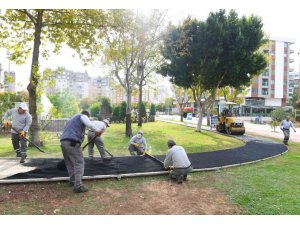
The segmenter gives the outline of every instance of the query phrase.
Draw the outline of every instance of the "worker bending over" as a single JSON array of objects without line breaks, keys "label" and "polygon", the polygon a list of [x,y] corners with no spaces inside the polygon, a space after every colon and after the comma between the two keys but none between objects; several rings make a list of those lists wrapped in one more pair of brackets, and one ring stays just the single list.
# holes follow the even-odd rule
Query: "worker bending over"
[{"label": "worker bending over", "polygon": [[187,180],[187,174],[193,170],[191,162],[189,160],[184,148],[181,146],[176,145],[175,141],[173,140],[167,140],[167,145],[169,149],[166,154],[166,157],[164,161],[164,166],[166,169],[170,171],[169,176],[172,180],[176,180],[180,185],[182,182]]}]

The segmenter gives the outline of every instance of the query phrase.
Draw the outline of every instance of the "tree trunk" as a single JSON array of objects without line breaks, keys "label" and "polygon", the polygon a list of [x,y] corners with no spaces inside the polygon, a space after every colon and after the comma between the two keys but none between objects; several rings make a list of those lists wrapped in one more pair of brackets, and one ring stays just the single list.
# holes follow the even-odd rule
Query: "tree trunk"
[{"label": "tree trunk", "polygon": [[197,132],[201,132],[202,123],[203,115],[203,111],[201,103],[201,100],[197,100],[198,102],[198,109],[199,107],[198,118],[199,118],[198,121],[197,126],[195,131]]},{"label": "tree trunk", "polygon": [[37,112],[37,88],[39,80],[38,78],[39,62],[39,50],[41,42],[42,21],[43,11],[39,11],[37,17],[37,21],[35,25],[35,32],[32,60],[30,78],[30,82],[28,86],[27,87],[28,93],[29,91],[29,113],[31,114],[32,118],[32,124],[30,128],[31,137],[33,143],[39,146],[40,144],[39,128],[39,124]]},{"label": "tree trunk", "polygon": [[142,113],[142,106],[141,108],[142,100],[142,85],[140,82],[139,87],[139,96],[138,111],[138,126],[141,127],[142,127],[142,115],[141,117]]},{"label": "tree trunk", "polygon": [[128,137],[131,137],[132,135],[132,129],[131,112],[131,93],[129,89],[127,92],[127,98],[126,115],[126,134],[124,134]]},{"label": "tree trunk", "polygon": [[179,104],[180,108],[180,121],[183,122],[183,104]]},{"label": "tree trunk", "polygon": [[210,116],[211,112],[210,108],[208,108],[207,113],[207,126],[210,126]]}]

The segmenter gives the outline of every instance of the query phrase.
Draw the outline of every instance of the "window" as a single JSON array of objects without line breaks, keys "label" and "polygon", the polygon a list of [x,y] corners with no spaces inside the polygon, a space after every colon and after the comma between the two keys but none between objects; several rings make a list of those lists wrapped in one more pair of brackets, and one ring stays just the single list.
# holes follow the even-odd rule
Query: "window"
[{"label": "window", "polygon": [[268,95],[268,88],[262,88],[262,95]]},{"label": "window", "polygon": [[269,75],[269,71],[267,70],[263,72],[265,73],[262,74],[263,77],[268,77]]},{"label": "window", "polygon": [[262,79],[262,86],[268,86],[269,84],[268,79]]},{"label": "window", "polygon": [[258,94],[258,88],[252,88],[252,93],[257,94]]}]

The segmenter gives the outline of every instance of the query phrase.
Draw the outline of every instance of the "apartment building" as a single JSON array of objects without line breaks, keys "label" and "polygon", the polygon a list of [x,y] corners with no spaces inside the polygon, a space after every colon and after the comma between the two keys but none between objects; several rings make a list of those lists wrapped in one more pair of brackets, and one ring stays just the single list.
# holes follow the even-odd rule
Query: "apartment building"
[{"label": "apartment building", "polygon": [[299,72],[297,73],[290,73],[289,78],[288,85],[289,83],[289,88],[288,93],[289,97],[292,97],[294,93],[295,94],[300,95],[300,81]]},{"label": "apartment building", "polygon": [[63,69],[57,74],[53,74],[47,81],[49,82],[51,79],[54,83],[53,88],[52,86],[47,89],[47,93],[53,94],[58,92],[62,92],[66,89],[69,89],[72,94],[79,100],[83,98],[88,97],[88,85],[89,77],[87,73],[77,72],[72,71],[64,69]]},{"label": "apartment building", "polygon": [[109,82],[109,78],[107,77],[102,78],[102,77],[99,76],[95,78],[90,78],[88,82],[88,97],[92,99],[96,99],[97,97],[101,95],[110,98]]},{"label": "apartment building", "polygon": [[251,94],[248,98],[248,102],[252,102],[256,106],[255,100],[262,102],[264,104],[259,104],[259,105],[275,107],[285,107],[288,100],[291,96],[289,94],[289,73],[294,70],[291,65],[294,61],[293,56],[294,50],[290,47],[295,43],[294,40],[281,38],[271,38],[268,43],[263,49],[264,53],[268,56],[270,62],[268,66],[262,74],[257,77],[253,79],[251,89]]}]

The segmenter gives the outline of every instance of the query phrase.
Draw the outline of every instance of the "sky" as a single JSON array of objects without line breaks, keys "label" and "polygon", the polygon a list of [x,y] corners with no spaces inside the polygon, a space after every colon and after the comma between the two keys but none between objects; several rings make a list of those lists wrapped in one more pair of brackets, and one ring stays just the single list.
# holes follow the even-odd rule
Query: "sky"
[{"label": "sky", "polygon": [[[234,9],[238,12],[239,16],[252,14],[261,17],[263,21],[265,33],[270,37],[277,37],[286,38],[296,41],[292,48],[296,52],[291,56],[295,60],[292,66],[295,72],[299,71],[299,55],[297,54],[300,50],[300,14],[296,0],[275,1],[263,0],[212,0],[208,1],[196,0],[173,1],[165,0],[160,1],[156,0],[149,1],[143,0],[110,0],[109,3],[101,4],[96,0],[63,0],[59,5],[54,3],[58,1],[45,1],[41,0],[37,2],[26,0],[19,1],[15,0],[6,1],[0,0],[0,9],[11,8],[118,8],[139,9],[145,11],[152,8],[161,9],[168,9],[168,15],[167,20],[177,24],[189,15],[198,19],[205,20],[211,11],[217,11],[220,9]],[[43,68],[48,67],[55,69],[59,66],[63,66],[67,69],[82,72],[87,71],[92,76],[104,75],[103,69],[97,64],[85,67],[77,57],[74,58],[75,52],[65,46],[59,55],[53,55],[47,60],[41,59],[41,65]],[[23,85],[17,89],[25,88],[29,81],[30,67],[31,57],[25,65],[19,66],[10,61],[10,70],[16,72],[17,82]],[[6,51],[0,47],[0,61],[3,70],[8,70],[9,63],[6,56]]]}]

